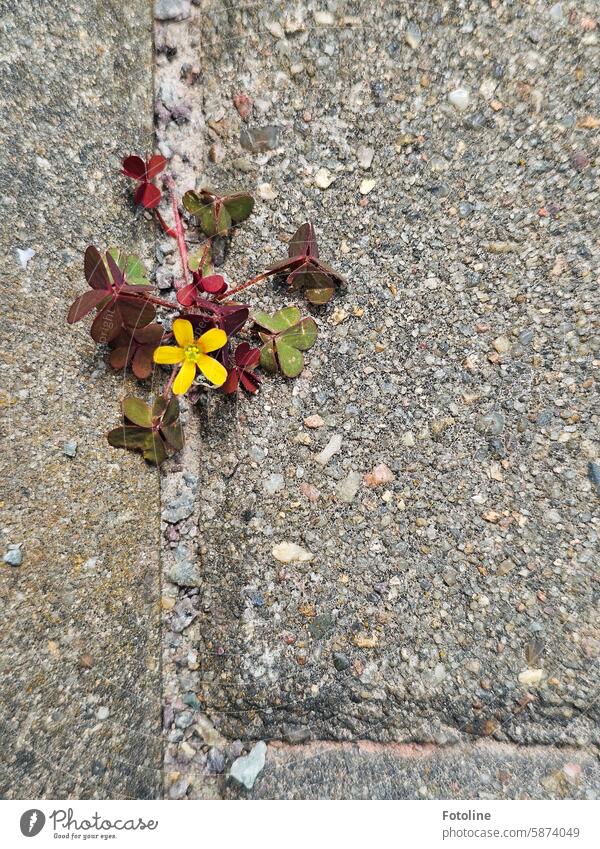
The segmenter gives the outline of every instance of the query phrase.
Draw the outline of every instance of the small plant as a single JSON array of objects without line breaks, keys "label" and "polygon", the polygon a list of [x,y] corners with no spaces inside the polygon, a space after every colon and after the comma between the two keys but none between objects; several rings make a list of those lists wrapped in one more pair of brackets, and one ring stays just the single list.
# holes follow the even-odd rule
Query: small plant
[{"label": "small plant", "polygon": [[[155,216],[163,230],[177,241],[181,265],[181,279],[175,282],[176,302],[157,297],[139,258],[114,247],[102,253],[91,244],[84,255],[84,275],[90,288],[71,304],[66,321],[72,325],[94,312],[90,333],[95,342],[108,346],[110,367],[125,371],[128,367],[140,381],[150,378],[155,364],[172,368],[163,388],[149,403],[129,394],[122,402],[122,423],[107,434],[111,446],[141,452],[145,460],[158,465],[184,446],[178,396],[186,395],[194,403],[202,391],[218,391],[229,397],[242,389],[253,396],[259,389],[261,380],[257,369],[291,378],[298,376],[304,367],[304,354],[316,341],[318,329],[314,318],[302,315],[297,306],[286,307],[271,315],[234,300],[239,293],[272,277],[285,278],[291,291],[303,293],[311,305],[327,304],[344,278],[320,260],[313,226],[309,221],[300,226],[289,242],[289,257],[249,280],[231,288],[213,265],[213,240],[230,238],[232,230],[251,215],[255,201],[247,192],[221,196],[207,189],[185,192],[182,204],[205,237],[202,249],[190,256],[173,180],[163,174],[168,162],[158,154],[144,159],[135,155],[124,158],[121,173],[137,182],[133,202]],[[163,193],[153,181],[161,174],[170,194],[174,224],[171,228],[157,210]]]}]

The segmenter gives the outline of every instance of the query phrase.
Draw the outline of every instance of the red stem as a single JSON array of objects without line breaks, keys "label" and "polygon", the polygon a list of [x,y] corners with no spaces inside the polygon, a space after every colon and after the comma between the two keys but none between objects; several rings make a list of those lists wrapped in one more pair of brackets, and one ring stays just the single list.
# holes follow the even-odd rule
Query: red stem
[{"label": "red stem", "polygon": [[177,242],[180,256],[184,281],[187,286],[189,283],[188,255],[182,220],[179,212],[177,198],[175,192],[175,182],[169,174],[166,178],[166,183],[169,189],[172,203],[173,214],[175,225]]},{"label": "red stem", "polygon": [[219,301],[226,299],[271,276],[273,272],[264,272],[236,287],[220,295],[216,295],[216,299]]},{"label": "red stem", "polygon": [[177,234],[175,230],[168,225],[162,216],[158,209],[155,208],[154,211],[157,219],[162,227],[163,231],[168,235],[173,238],[177,238]]},{"label": "red stem", "polygon": [[167,383],[164,388],[163,392],[163,396],[165,399],[168,398],[171,393],[171,388],[179,368],[177,368],[172,370],[170,377]]}]

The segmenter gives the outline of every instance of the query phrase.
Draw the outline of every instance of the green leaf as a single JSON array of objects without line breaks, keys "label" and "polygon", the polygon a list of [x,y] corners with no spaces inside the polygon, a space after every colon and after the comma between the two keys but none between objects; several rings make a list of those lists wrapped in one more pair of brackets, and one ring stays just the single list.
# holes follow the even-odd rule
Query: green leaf
[{"label": "green leaf", "polygon": [[122,249],[116,248],[111,248],[107,250],[115,261],[121,272],[123,272],[127,282],[131,285],[149,285],[149,281],[146,276],[146,271],[140,259],[134,255],[127,255]]},{"label": "green leaf", "polygon": [[322,305],[330,301],[335,293],[335,289],[331,287],[332,288],[307,288],[304,292],[306,299],[311,303],[315,305]]},{"label": "green leaf", "polygon": [[318,329],[314,319],[307,317],[281,333],[277,340],[305,352],[315,343],[317,337]]},{"label": "green leaf", "polygon": [[267,313],[260,311],[253,313],[253,320],[260,326],[265,328],[273,333],[278,333],[283,331],[299,322],[301,315],[300,310],[295,307],[287,307],[277,312],[271,316]]},{"label": "green leaf", "polygon": [[271,373],[275,373],[277,370],[277,362],[274,350],[273,343],[270,341],[261,348],[260,364],[263,369]]},{"label": "green leaf", "polygon": [[184,194],[182,202],[187,211],[197,217],[201,230],[209,237],[219,234],[226,234],[232,222],[230,214],[222,203],[220,198],[207,192],[188,191]]},{"label": "green leaf", "polygon": [[167,459],[167,454],[164,443],[160,437],[150,433],[151,442],[143,454],[144,459],[156,465],[159,465]]},{"label": "green leaf", "polygon": [[176,421],[174,424],[167,425],[163,424],[161,427],[161,432],[168,444],[177,450],[181,450],[184,444],[182,427],[180,421]]},{"label": "green leaf", "polygon": [[107,435],[108,442],[114,447],[130,450],[146,450],[152,445],[152,432],[144,428],[134,426],[124,425],[113,429]]},{"label": "green leaf", "polygon": [[152,418],[158,418],[163,415],[167,407],[167,400],[162,396],[155,396],[152,406]]},{"label": "green leaf", "polygon": [[171,425],[178,419],[180,410],[179,405],[177,398],[172,397],[168,404],[167,408],[162,421],[163,425]]},{"label": "green leaf", "polygon": [[291,345],[288,344],[281,338],[276,341],[276,347],[277,357],[281,370],[286,377],[292,378],[298,376],[302,370],[304,365],[304,359],[301,351]]},{"label": "green leaf", "polygon": [[250,194],[244,193],[237,193],[224,198],[223,203],[227,210],[231,218],[234,222],[238,223],[248,218],[252,212],[254,205],[254,199]]},{"label": "green leaf", "polygon": [[204,277],[209,276],[214,273],[214,267],[212,263],[210,250],[206,251],[203,247],[189,255],[188,260],[188,266],[190,270],[195,272],[200,269],[200,265],[204,256],[204,263],[202,269],[202,276]]},{"label": "green leaf", "polygon": [[122,403],[123,412],[125,417],[134,424],[144,428],[150,428],[152,425],[152,413],[149,406],[143,400],[131,395],[125,397]]}]

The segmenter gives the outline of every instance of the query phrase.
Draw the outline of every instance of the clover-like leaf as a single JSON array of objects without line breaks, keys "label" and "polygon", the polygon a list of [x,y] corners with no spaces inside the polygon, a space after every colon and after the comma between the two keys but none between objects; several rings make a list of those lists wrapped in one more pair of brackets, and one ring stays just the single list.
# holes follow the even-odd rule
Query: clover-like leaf
[{"label": "clover-like leaf", "polygon": [[128,395],[123,401],[123,423],[109,432],[107,438],[110,444],[114,447],[141,451],[147,461],[159,465],[170,455],[183,447],[183,434],[179,417],[180,408],[176,398],[167,399],[162,396],[155,397],[151,406],[141,399]]},{"label": "clover-like leaf", "polygon": [[313,225],[309,222],[305,222],[298,229],[290,241],[288,258],[274,263],[266,272],[271,275],[286,274],[288,284],[292,290],[302,292],[311,304],[320,305],[327,303],[333,296],[338,285],[345,284],[345,279],[337,272],[320,259]]},{"label": "clover-like leaf", "polygon": [[248,193],[238,193],[222,197],[207,189],[202,189],[198,192],[192,190],[185,193],[182,201],[185,209],[197,218],[201,230],[209,238],[216,235],[226,236],[233,223],[239,223],[249,217],[254,207],[254,199]]},{"label": "clover-like leaf", "polygon": [[252,213],[254,206],[254,199],[249,193],[237,193],[223,198],[223,203],[233,222],[239,223],[247,219]]},{"label": "clover-like leaf", "polygon": [[148,404],[141,399],[130,395],[125,397],[122,404],[124,416],[135,425],[146,428],[152,427],[152,412]]},{"label": "clover-like leaf", "polygon": [[146,272],[143,264],[137,256],[133,255],[128,255],[119,248],[110,248],[108,252],[114,259],[128,284],[133,285],[149,285],[149,281],[146,276]]},{"label": "clover-like leaf", "polygon": [[265,370],[275,372],[278,367],[285,376],[290,378],[298,376],[304,367],[304,358],[302,352],[308,350],[316,341],[318,330],[314,319],[309,317],[301,318],[300,310],[295,307],[287,307],[272,315],[262,312],[253,313],[253,319],[258,326],[260,336],[264,344],[261,350],[260,363]]}]

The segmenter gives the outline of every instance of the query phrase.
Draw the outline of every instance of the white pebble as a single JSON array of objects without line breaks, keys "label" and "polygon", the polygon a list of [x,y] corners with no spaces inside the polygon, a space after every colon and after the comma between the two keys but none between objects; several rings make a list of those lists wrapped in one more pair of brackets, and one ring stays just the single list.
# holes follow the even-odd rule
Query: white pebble
[{"label": "white pebble", "polygon": [[371,192],[376,185],[378,181],[375,179],[364,179],[359,186],[359,190],[362,195],[366,195]]},{"label": "white pebble", "polygon": [[326,189],[335,181],[335,176],[331,174],[328,170],[324,168],[320,168],[317,172],[315,176],[315,185],[321,189]]},{"label": "white pebble", "polygon": [[464,112],[468,107],[470,98],[469,91],[463,88],[458,88],[448,93],[448,99],[451,105],[452,105],[460,112]]},{"label": "white pebble", "polygon": [[342,443],[342,438],[341,434],[334,434],[321,452],[315,456],[315,461],[321,465],[325,466],[334,455],[341,449]]},{"label": "white pebble", "polygon": [[18,249],[17,247],[16,251],[22,268],[26,268],[29,261],[35,255],[35,251],[31,248],[23,249]]},{"label": "white pebble", "polygon": [[309,551],[294,543],[283,542],[274,546],[272,550],[272,555],[281,562],[288,563],[299,562],[297,563],[309,562],[314,559],[314,555]]}]

